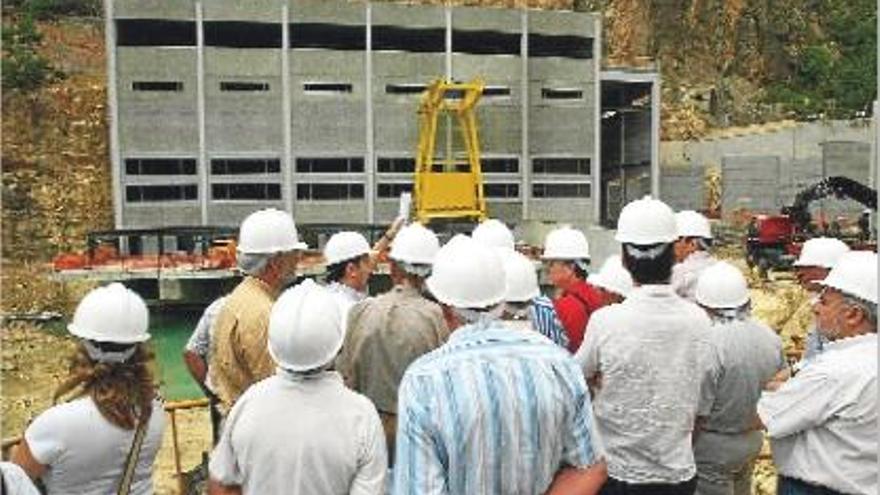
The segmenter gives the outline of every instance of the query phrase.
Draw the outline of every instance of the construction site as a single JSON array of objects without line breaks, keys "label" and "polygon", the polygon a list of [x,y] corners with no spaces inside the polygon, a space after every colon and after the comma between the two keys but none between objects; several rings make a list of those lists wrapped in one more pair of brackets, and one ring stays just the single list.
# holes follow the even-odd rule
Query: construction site
[{"label": "construction site", "polygon": [[[837,238],[851,250],[876,253],[880,134],[877,73],[869,74],[870,83],[856,103],[828,96],[819,107],[801,104],[809,98],[773,99],[804,70],[802,61],[781,59],[831,41],[837,25],[809,18],[804,26],[787,24],[801,11],[773,13],[767,2],[689,2],[680,12],[638,0],[493,2],[351,2],[342,0],[172,1],[106,0],[39,10],[25,0],[3,8],[4,61],[41,60],[43,77],[37,85],[4,81],[2,136],[2,272],[0,381],[3,460],[7,462],[32,422],[57,402],[56,392],[67,380],[79,339],[67,332],[81,301],[96,289],[118,281],[144,301],[149,312],[150,365],[161,394],[166,425],[152,469],[152,490],[158,494],[207,493],[208,459],[216,445],[208,395],[182,357],[206,307],[247,280],[242,269],[243,222],[259,210],[286,212],[296,223],[298,284],[307,279],[329,284],[336,262],[327,251],[336,234],[355,232],[378,251],[364,292],[375,297],[394,289],[397,259],[389,255],[398,224],[424,224],[444,246],[494,219],[509,229],[515,249],[532,263],[542,295],[557,296],[548,241],[558,230],[577,229],[589,244],[589,277],[624,251],[619,226],[626,206],[650,196],[677,212],[696,210],[711,227],[710,256],[735,266],[747,283],[751,316],[780,337],[786,364],[802,361],[814,323],[813,295],[797,278],[805,243],[816,238]],[[766,433],[749,482],[755,495],[777,494],[778,468]],[[863,17],[876,65],[877,7],[858,3],[834,15]],[[785,32],[783,49],[754,34],[762,28]],[[846,46],[831,58],[846,59]]]}]

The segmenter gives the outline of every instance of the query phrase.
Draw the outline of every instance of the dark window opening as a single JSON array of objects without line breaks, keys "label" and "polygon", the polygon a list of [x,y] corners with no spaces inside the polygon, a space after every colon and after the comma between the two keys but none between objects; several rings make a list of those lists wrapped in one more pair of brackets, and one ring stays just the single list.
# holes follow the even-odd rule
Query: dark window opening
[{"label": "dark window opening", "polygon": [[583,92],[581,89],[571,88],[542,88],[541,94],[543,99],[564,100],[578,100],[583,99]]},{"label": "dark window opening", "polygon": [[361,51],[366,49],[366,27],[362,25],[344,25],[320,23],[298,23],[290,25],[290,48],[298,49],[307,48],[315,48],[333,50],[342,50]]},{"label": "dark window opening", "polygon": [[533,34],[528,34],[528,55],[531,57],[559,57],[577,59],[589,59],[593,58],[593,39],[586,37],[566,35],[555,35]]},{"label": "dark window opening", "polygon": [[126,175],[196,175],[196,160],[183,158],[160,158],[156,159],[152,158],[147,159],[143,158],[125,158]]},{"label": "dark window opening", "polygon": [[168,92],[179,92],[183,91],[183,82],[175,81],[134,81],[132,84],[132,91],[145,91]]},{"label": "dark window opening", "polygon": [[233,48],[282,48],[282,28],[280,24],[268,23],[231,21],[210,21],[204,23],[204,40],[206,46]]},{"label": "dark window opening", "polygon": [[484,184],[484,195],[488,198],[519,198],[519,184],[511,183],[492,183],[490,184]]},{"label": "dark window opening", "polygon": [[518,33],[507,33],[495,31],[483,30],[453,30],[452,35],[452,51],[458,53],[463,53],[485,55],[520,55],[521,49],[521,35]]},{"label": "dark window opening", "polygon": [[532,196],[535,198],[590,198],[590,184],[586,184],[554,183],[550,184],[546,183],[541,183],[532,185]]},{"label": "dark window opening", "polygon": [[435,161],[431,167],[431,172],[436,173],[470,173],[470,164],[466,162],[462,162],[454,163],[449,166],[443,163],[439,163]]},{"label": "dark window opening", "polygon": [[427,86],[424,84],[387,84],[385,90],[386,94],[410,95],[423,93],[426,89]]},{"label": "dark window opening", "polygon": [[192,21],[177,21],[153,19],[120,19],[116,21],[116,39],[117,46],[196,46],[196,24]]},{"label": "dark window opening", "polygon": [[212,185],[212,199],[217,200],[281,200],[281,185],[276,183],[216,183]]},{"label": "dark window opening", "polygon": [[511,89],[506,86],[486,86],[483,91],[482,95],[488,97],[492,97],[511,96]]},{"label": "dark window opening", "polygon": [[411,193],[413,189],[413,183],[379,183],[377,187],[377,196],[380,198],[397,198],[404,193]]},{"label": "dark window opening", "polygon": [[351,93],[353,89],[352,84],[348,83],[312,82],[314,83],[303,83],[303,90],[306,92],[321,92],[344,93]]},{"label": "dark window opening", "polygon": [[379,173],[413,173],[415,170],[415,159],[411,158],[378,158],[377,163],[377,168]]},{"label": "dark window opening", "polygon": [[197,199],[197,185],[171,185],[167,186],[151,185],[140,185],[138,186],[126,186],[126,201],[131,203],[140,202],[153,202],[170,201],[193,200]]},{"label": "dark window opening", "polygon": [[534,174],[560,174],[591,175],[591,160],[588,158],[534,158],[532,161]]},{"label": "dark window opening", "polygon": [[220,91],[227,92],[256,92],[269,91],[270,87],[269,83],[261,82],[226,81],[220,83]]},{"label": "dark window opening", "polygon": [[364,185],[357,183],[344,183],[332,184],[310,183],[301,183],[297,185],[297,200],[339,200],[364,199]]},{"label": "dark window opening", "polygon": [[212,175],[231,175],[254,174],[273,174],[280,173],[280,159],[266,158],[268,159],[215,159],[211,160],[211,171]]},{"label": "dark window opening", "polygon": [[441,53],[445,51],[445,29],[441,27],[435,28],[405,28],[394,26],[374,26],[372,28],[372,48],[376,51],[391,50],[408,52]]},{"label": "dark window opening", "polygon": [[481,171],[484,173],[517,173],[519,170],[519,160],[516,158],[485,158],[481,160]]},{"label": "dark window opening", "polygon": [[364,159],[361,157],[334,157],[330,158],[296,158],[296,172],[303,173],[359,173],[364,171]]}]

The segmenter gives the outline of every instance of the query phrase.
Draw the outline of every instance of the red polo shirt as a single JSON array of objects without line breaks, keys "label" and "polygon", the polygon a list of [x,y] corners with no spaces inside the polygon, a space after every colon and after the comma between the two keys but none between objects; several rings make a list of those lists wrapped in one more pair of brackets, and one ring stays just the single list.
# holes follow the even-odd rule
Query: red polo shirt
[{"label": "red polo shirt", "polygon": [[586,326],[593,311],[601,307],[602,299],[598,291],[585,281],[579,281],[563,292],[561,296],[554,301],[555,310],[568,336],[570,352],[575,353],[582,343]]}]

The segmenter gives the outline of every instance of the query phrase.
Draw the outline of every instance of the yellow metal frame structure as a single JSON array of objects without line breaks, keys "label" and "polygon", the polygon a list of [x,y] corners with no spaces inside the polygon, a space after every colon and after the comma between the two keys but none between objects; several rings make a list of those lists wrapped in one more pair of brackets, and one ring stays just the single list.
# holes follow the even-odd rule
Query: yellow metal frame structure
[{"label": "yellow metal frame structure", "polygon": [[[431,83],[422,95],[418,111],[419,119],[419,138],[415,170],[414,201],[416,221],[427,224],[432,220],[466,218],[482,221],[487,217],[480,161],[480,151],[475,108],[483,93],[484,85],[482,80],[476,79],[466,83],[460,83],[438,80]],[[447,138],[447,153],[440,160],[435,159],[438,125],[440,115],[454,117],[460,131],[466,154],[466,163],[451,152],[451,131]]]}]

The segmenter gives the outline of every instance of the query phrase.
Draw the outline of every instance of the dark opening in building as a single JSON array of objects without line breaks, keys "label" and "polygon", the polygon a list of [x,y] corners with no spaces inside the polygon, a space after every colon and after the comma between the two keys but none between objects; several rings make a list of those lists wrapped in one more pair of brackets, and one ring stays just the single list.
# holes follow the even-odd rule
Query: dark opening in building
[{"label": "dark opening in building", "polygon": [[320,157],[314,158],[304,157],[296,159],[296,172],[303,173],[359,173],[364,171],[364,159],[361,157]]},{"label": "dark opening in building", "polygon": [[415,83],[406,83],[402,84],[387,84],[385,90],[387,94],[406,95],[414,95],[423,93],[427,87],[425,84]]},{"label": "dark opening in building", "polygon": [[532,158],[533,174],[560,174],[591,175],[591,162],[590,158]]},{"label": "dark opening in building", "polygon": [[518,33],[510,33],[487,30],[453,30],[452,35],[452,51],[458,53],[463,53],[483,55],[520,55],[521,51],[521,35]]},{"label": "dark opening in building", "polygon": [[366,49],[366,27],[362,25],[347,25],[323,23],[295,23],[290,25],[290,48],[297,49],[315,48],[320,49],[352,51],[361,51]]},{"label": "dark opening in building", "polygon": [[196,25],[194,21],[179,21],[156,19],[117,19],[116,24],[116,46],[196,46]]},{"label": "dark opening in building", "polygon": [[519,198],[519,184],[513,183],[488,183],[484,185],[484,193],[487,198]]},{"label": "dark opening in building", "polygon": [[234,48],[280,48],[282,44],[282,25],[274,23],[246,22],[237,21],[206,21],[204,25],[204,41],[206,46]]},{"label": "dark opening in building", "polygon": [[359,183],[301,183],[297,185],[297,200],[312,200],[316,201],[327,200],[343,200],[364,199],[364,185]]},{"label": "dark opening in building", "polygon": [[276,158],[257,158],[253,159],[243,158],[230,158],[226,159],[211,159],[211,171],[212,175],[231,175],[254,174],[275,174],[280,173],[280,160]]},{"label": "dark opening in building", "polygon": [[582,183],[538,183],[532,185],[532,196],[535,198],[590,198],[590,184]]},{"label": "dark opening in building", "polygon": [[415,159],[411,158],[383,158],[381,157],[377,159],[377,168],[379,173],[413,173],[415,170]]},{"label": "dark opening in building", "polygon": [[583,90],[576,88],[542,88],[541,93],[543,99],[554,100],[579,100],[583,99]]},{"label": "dark opening in building", "polygon": [[372,30],[372,49],[376,51],[399,51],[412,52],[441,53],[445,51],[445,28],[440,27],[434,28],[405,28],[396,26],[380,25],[373,25]]},{"label": "dark opening in building", "polygon": [[126,175],[196,175],[196,160],[188,158],[126,158],[125,163]]},{"label": "dark opening in building", "polygon": [[132,91],[149,92],[180,92],[184,90],[183,82],[177,81],[134,81],[132,84]]},{"label": "dark opening in building", "polygon": [[379,183],[377,186],[377,196],[380,198],[398,198],[403,193],[412,192],[413,187],[413,183]]},{"label": "dark opening in building", "polygon": [[484,173],[517,173],[519,170],[519,160],[516,158],[483,158],[481,161],[481,171]]},{"label": "dark opening in building", "polygon": [[217,200],[281,200],[281,185],[276,183],[216,183],[212,185],[212,199]]},{"label": "dark opening in building", "polygon": [[260,92],[269,91],[270,87],[269,83],[265,82],[225,81],[220,82],[220,91],[227,92]]},{"label": "dark opening in building", "polygon": [[142,202],[153,202],[172,201],[193,200],[197,199],[197,185],[192,184],[190,185],[132,185],[126,186],[126,201],[131,203]]},{"label": "dark opening in building", "polygon": [[593,39],[587,37],[568,35],[548,35],[544,34],[530,33],[528,36],[528,55],[531,57],[557,57],[577,59],[591,59],[593,56]]},{"label": "dark opening in building", "polygon": [[351,93],[353,89],[353,85],[349,83],[333,82],[311,82],[303,84],[303,91],[306,92],[331,93]]}]

